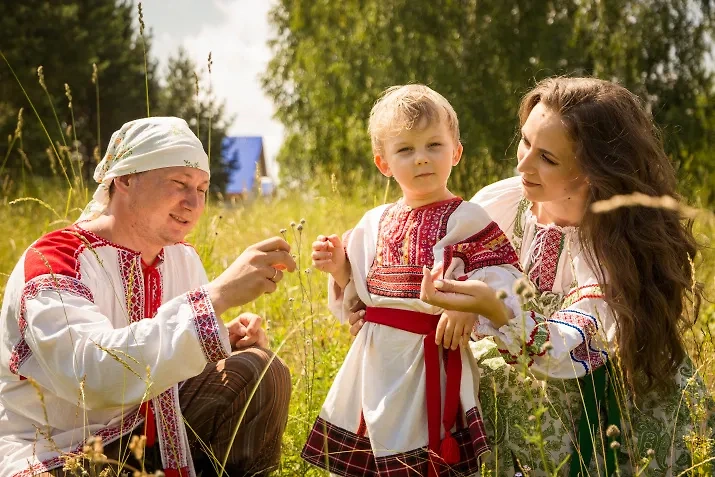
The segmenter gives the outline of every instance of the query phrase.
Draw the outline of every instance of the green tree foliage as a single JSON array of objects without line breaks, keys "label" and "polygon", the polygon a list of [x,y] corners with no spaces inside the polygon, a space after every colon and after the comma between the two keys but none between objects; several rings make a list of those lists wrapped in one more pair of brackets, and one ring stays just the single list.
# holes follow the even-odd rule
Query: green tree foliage
[{"label": "green tree foliage", "polygon": [[169,59],[165,76],[166,82],[159,95],[157,113],[163,115],[180,117],[185,119],[200,139],[210,156],[211,162],[211,189],[215,192],[222,192],[225,188],[230,171],[238,168],[238,164],[234,161],[224,161],[221,157],[221,144],[232,119],[226,116],[224,102],[218,102],[208,88],[208,80],[202,80],[202,76],[197,69],[197,65],[188,57],[183,49],[179,49],[177,55]]},{"label": "green tree foliage", "polygon": [[263,78],[264,88],[277,104],[277,118],[285,124],[287,137],[278,157],[283,175],[299,179],[309,176],[316,167],[338,172],[362,167],[374,171],[366,128],[370,108],[382,90],[391,85],[418,81],[429,85],[450,99],[459,115],[465,154],[451,181],[456,191],[467,194],[486,184],[513,173],[519,99],[538,79],[555,74],[586,74],[619,81],[647,101],[658,123],[664,128],[667,148],[679,168],[681,183],[690,197],[712,202],[715,177],[715,103],[715,79],[712,72],[713,0],[511,0],[371,0],[336,2],[329,0],[279,0],[270,15],[276,33],[272,41],[274,55]]},{"label": "green tree foliage", "polygon": [[[134,3],[128,0],[29,0],[21,2],[0,2],[0,49],[15,72],[37,110],[53,142],[79,151],[83,158],[85,179],[91,177],[95,165],[94,150],[99,145],[102,155],[112,133],[128,120],[146,116],[145,64],[143,48],[136,21],[137,12]],[[2,176],[16,180],[26,169],[36,175],[49,174],[51,169],[46,151],[50,144],[19,85],[4,61],[0,66],[0,161],[5,158],[8,148],[6,138],[15,131],[18,109],[24,108],[21,146],[29,159],[24,162],[18,150],[19,140],[8,157]],[[148,59],[148,73],[149,97],[154,99],[157,89],[155,61]],[[73,113],[78,144],[74,144],[74,135],[71,130],[67,136],[67,127],[73,125],[65,89],[65,82],[71,89]],[[93,63],[97,66],[101,110],[97,111],[96,90],[93,81]],[[43,66],[45,82],[50,96],[49,100],[38,82],[37,68]],[[60,124],[53,118],[52,105],[56,110]],[[150,46],[150,39],[145,31],[147,52]]]}]

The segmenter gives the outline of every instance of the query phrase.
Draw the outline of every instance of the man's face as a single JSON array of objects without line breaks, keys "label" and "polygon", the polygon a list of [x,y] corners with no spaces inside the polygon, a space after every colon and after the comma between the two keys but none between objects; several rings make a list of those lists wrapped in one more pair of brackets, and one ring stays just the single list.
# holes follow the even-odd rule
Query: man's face
[{"label": "man's face", "polygon": [[129,196],[130,213],[134,216],[135,232],[147,241],[162,247],[182,241],[197,223],[205,207],[206,194],[209,186],[209,175],[203,170],[182,166],[157,169],[138,174],[132,179]]}]

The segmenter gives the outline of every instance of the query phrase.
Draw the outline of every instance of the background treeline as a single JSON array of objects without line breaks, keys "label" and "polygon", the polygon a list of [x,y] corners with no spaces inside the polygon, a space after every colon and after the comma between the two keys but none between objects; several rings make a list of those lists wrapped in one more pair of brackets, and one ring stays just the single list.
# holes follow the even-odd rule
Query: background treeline
[{"label": "background treeline", "polygon": [[374,174],[366,123],[370,108],[381,91],[390,85],[417,82],[428,84],[451,100],[459,115],[465,154],[451,181],[455,190],[468,195],[486,184],[513,173],[517,128],[516,113],[519,99],[537,79],[556,74],[590,75],[616,80],[646,100],[663,131],[667,148],[677,167],[684,194],[705,204],[712,204],[715,178],[715,123],[713,43],[715,0],[426,0],[279,0],[272,12],[274,57],[263,79],[265,88],[277,104],[277,116],[287,127],[287,137],[278,157],[283,176],[302,179],[319,167],[331,172],[364,168],[367,174]]},{"label": "background treeline", "polygon": [[[513,173],[517,129],[516,110],[520,96],[537,80],[553,74],[584,74],[617,80],[647,101],[664,133],[666,147],[678,169],[683,194],[705,206],[715,202],[715,65],[714,58],[715,0],[345,0],[278,0],[271,13],[273,57],[263,78],[265,91],[275,100],[278,118],[286,127],[286,138],[278,156],[282,178],[304,180],[319,171],[338,172],[338,181],[353,169],[374,177],[365,120],[376,97],[386,86],[422,81],[445,95],[454,104],[460,118],[465,158],[453,175],[452,185],[457,192],[468,195],[480,186]],[[207,93],[206,65],[196,65],[180,50],[161,72],[152,56],[150,23],[141,35],[136,3],[128,0],[29,0],[22,2],[0,2],[0,50],[14,70],[46,126],[57,153],[81,164],[88,179],[112,132],[129,119],[150,115],[181,115],[196,129],[208,149],[209,116],[213,118],[211,139],[215,190],[222,190],[230,165],[220,160],[219,146],[230,123],[220,102]],[[50,143],[7,63],[0,65],[0,180],[6,189],[26,176],[48,175],[59,167],[48,154]],[[18,109],[24,110],[21,136],[16,136]],[[38,80],[37,67],[43,65],[45,91]],[[72,110],[66,95],[65,82],[71,90]],[[196,72],[201,92],[196,96]]]},{"label": "background treeline", "polygon": [[[214,99],[208,90],[208,64],[196,65],[180,50],[169,61],[161,73],[151,51],[150,23],[144,29],[139,23],[137,3],[124,0],[30,0],[16,2],[0,1],[0,50],[7,61],[0,60],[0,185],[6,194],[26,178],[62,173],[61,168],[78,170],[80,164],[85,181],[90,179],[97,161],[104,153],[111,134],[127,121],[146,116],[171,115],[185,118],[208,149],[209,118],[211,117],[212,186],[217,190],[223,190],[228,169],[236,166],[220,160],[220,145],[231,120],[225,116],[223,103]],[[43,129],[24,93],[23,87],[48,131]],[[21,135],[16,136],[19,108],[23,108]],[[36,71],[42,65],[43,87]],[[73,98],[70,106],[66,87]]]}]

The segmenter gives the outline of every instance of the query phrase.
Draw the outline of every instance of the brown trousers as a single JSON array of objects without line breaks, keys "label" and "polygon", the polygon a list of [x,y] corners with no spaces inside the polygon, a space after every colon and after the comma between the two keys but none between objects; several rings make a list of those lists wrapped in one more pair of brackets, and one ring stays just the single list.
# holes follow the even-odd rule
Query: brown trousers
[{"label": "brown trousers", "polygon": [[[236,477],[266,475],[278,465],[282,435],[286,427],[291,387],[290,374],[285,364],[276,357],[269,351],[256,347],[234,352],[229,358],[207,366],[201,374],[186,381],[180,389],[180,404],[185,421],[195,468],[204,477],[216,476],[224,457],[228,455],[224,476]],[[109,444],[104,449],[104,454],[111,459],[126,463],[139,470],[140,464],[127,448],[131,435],[119,440]],[[144,464],[148,472],[161,469],[158,443],[147,449]],[[39,475],[45,477],[71,477],[71,473],[57,470]],[[267,370],[250,402],[249,396],[267,365]],[[245,407],[246,411],[232,445],[231,438]],[[140,426],[131,434],[140,436],[144,426]],[[123,472],[133,473],[125,467]]]}]

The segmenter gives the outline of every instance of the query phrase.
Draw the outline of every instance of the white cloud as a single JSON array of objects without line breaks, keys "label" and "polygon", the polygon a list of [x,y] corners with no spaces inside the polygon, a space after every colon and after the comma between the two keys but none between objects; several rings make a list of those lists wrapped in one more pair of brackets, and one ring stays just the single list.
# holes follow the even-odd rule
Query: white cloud
[{"label": "white cloud", "polygon": [[[228,132],[232,135],[248,135],[263,136],[265,153],[270,175],[276,176],[277,171],[274,160],[283,139],[283,126],[272,118],[274,110],[271,100],[265,96],[261,88],[259,77],[265,70],[272,55],[267,45],[271,30],[266,17],[275,0],[213,0],[210,6],[203,2],[196,2],[201,7],[191,11],[196,16],[194,26],[201,25],[197,32],[184,33],[175,31],[170,32],[158,23],[154,29],[154,44],[152,49],[163,68],[169,55],[174,55],[180,46],[184,47],[189,57],[201,68],[206,68],[209,51],[213,59],[211,79],[214,93],[218,99],[225,100],[227,113],[235,116],[235,120]],[[220,21],[202,22],[202,8],[220,12]]]}]

